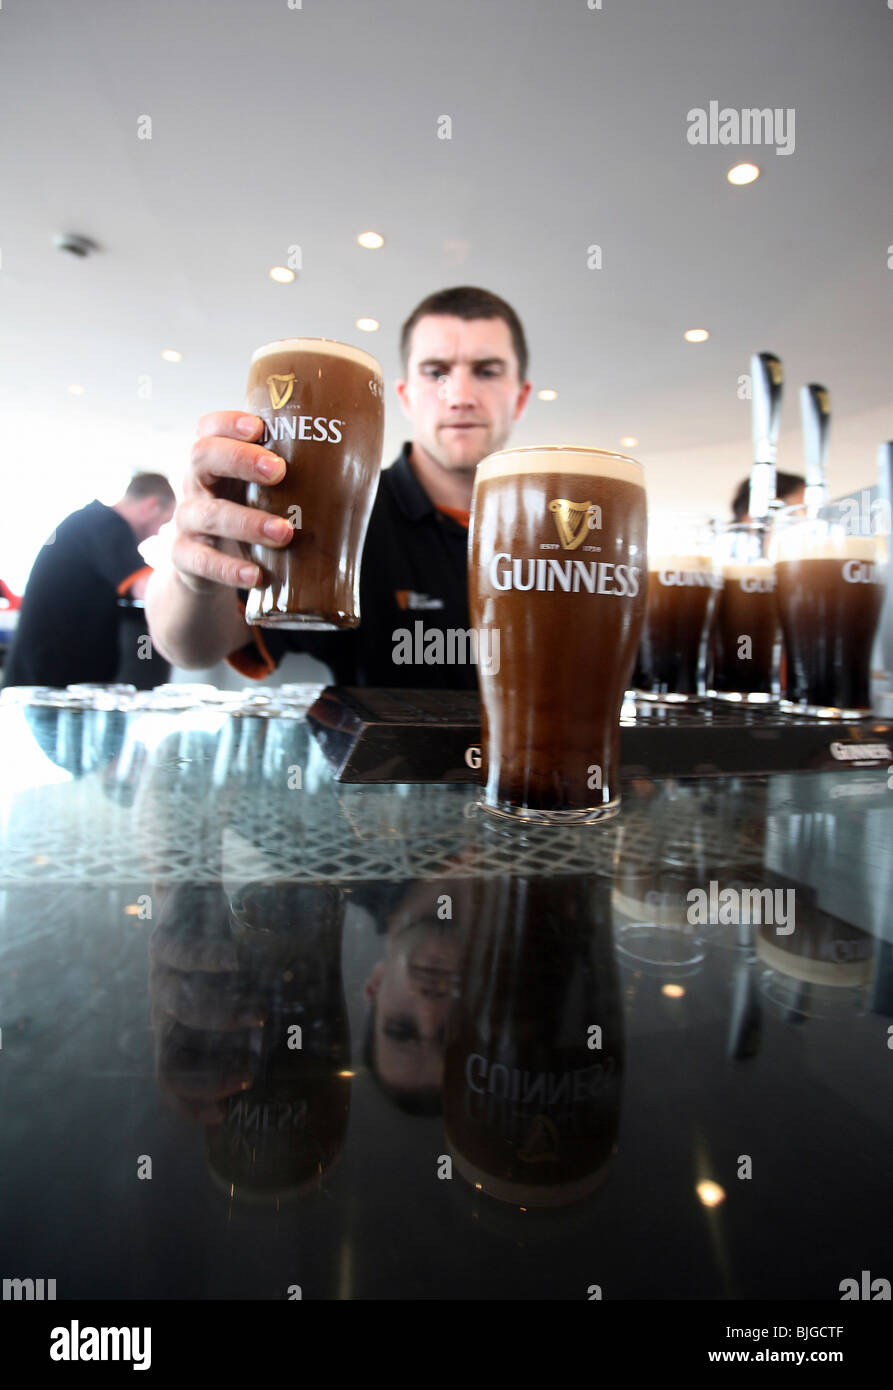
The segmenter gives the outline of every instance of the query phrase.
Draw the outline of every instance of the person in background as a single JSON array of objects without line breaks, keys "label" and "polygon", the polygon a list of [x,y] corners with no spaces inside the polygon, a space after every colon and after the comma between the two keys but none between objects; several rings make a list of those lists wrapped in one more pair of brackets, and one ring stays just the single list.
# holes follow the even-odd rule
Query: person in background
[{"label": "person in background", "polygon": [[[777,471],[776,476],[776,498],[787,506],[800,505],[804,499],[805,479],[802,475]],[[748,477],[741,483],[732,500],[733,522],[746,523],[751,520],[749,513],[750,478]]]},{"label": "person in background", "polygon": [[240,555],[235,542],[283,546],[293,537],[290,525],[258,510],[251,510],[221,495],[233,480],[279,482],[286,466],[259,444],[263,421],[238,411],[219,411],[202,417],[186,478],[184,500],[177,509],[170,565],[154,574],[145,605],[153,645],[170,663],[185,668],[209,667],[224,659],[246,676],[260,680],[272,672],[287,651],[303,651],[330,665],[338,684],[477,689],[476,670],[472,665],[394,664],[394,634],[423,619],[426,628],[468,630],[467,575],[468,522],[476,467],[481,459],[505,446],[514,423],[521,418],[530,393],[527,344],[519,317],[507,302],[482,288],[463,286],[439,291],[419,303],[403,326],[400,343],[403,376],[395,388],[413,432],[393,466],[382,471],[364,548],[360,584],[362,622],[356,630],[317,634],[248,626],[240,600],[259,577],[259,569]]},{"label": "person in background", "polygon": [[137,548],[172,518],[177,499],[167,479],[157,472],[135,474],[122,498],[112,507],[95,500],[62,520],[35,560],[23,595],[18,624],[3,675],[5,685],[42,685],[60,687],[76,683],[107,683],[115,680],[119,658],[117,599],[123,595],[142,598],[151,572]]}]

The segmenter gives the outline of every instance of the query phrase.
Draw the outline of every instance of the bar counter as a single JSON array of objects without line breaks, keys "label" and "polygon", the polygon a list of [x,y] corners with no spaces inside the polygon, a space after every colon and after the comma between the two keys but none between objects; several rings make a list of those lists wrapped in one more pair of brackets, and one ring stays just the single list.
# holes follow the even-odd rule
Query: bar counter
[{"label": "bar counter", "polygon": [[24,697],[1,705],[2,847],[0,854],[0,1271],[55,1281],[56,1299],[841,1299],[842,1280],[891,1275],[889,1154],[893,1148],[893,780],[888,767],[707,777],[626,777],[616,820],[577,828],[521,827],[481,812],[473,783],[339,784],[307,722],[310,688],[269,700],[226,695]]}]

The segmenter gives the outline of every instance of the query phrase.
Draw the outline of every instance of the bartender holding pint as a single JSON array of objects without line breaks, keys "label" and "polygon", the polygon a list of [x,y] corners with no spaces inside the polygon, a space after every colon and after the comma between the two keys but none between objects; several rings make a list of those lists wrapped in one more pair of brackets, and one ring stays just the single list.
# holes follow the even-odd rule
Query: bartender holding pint
[{"label": "bartender holding pint", "polygon": [[[423,621],[425,630],[468,630],[467,575],[468,520],[476,468],[481,459],[504,447],[529,398],[528,351],[522,324],[511,305],[483,288],[459,287],[432,294],[415,307],[400,334],[403,374],[396,391],[413,432],[393,466],[380,473],[382,380],[377,362],[357,348],[324,340],[295,339],[262,346],[251,363],[248,411],[217,411],[202,417],[186,477],[185,498],[174,515],[176,533],[170,565],[154,574],[145,603],[153,644],[169,661],[183,668],[206,668],[225,658],[245,675],[263,679],[288,651],[305,651],[330,665],[339,684],[413,688],[477,688],[474,665],[434,664],[395,658],[395,632]],[[349,569],[362,548],[358,579]]]}]

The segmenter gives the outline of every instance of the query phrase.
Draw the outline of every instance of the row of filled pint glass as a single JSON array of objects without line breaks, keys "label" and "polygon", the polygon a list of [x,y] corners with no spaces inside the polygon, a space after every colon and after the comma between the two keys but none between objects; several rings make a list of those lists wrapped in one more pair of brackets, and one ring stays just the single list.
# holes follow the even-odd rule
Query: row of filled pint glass
[{"label": "row of filled pint glass", "polygon": [[[478,660],[487,809],[533,820],[587,821],[614,814],[618,806],[619,713],[648,615],[638,677],[656,694],[696,693],[691,663],[714,613],[712,666],[717,693],[765,697],[777,612],[788,644],[787,697],[799,709],[859,710],[868,704],[867,664],[881,597],[883,568],[874,537],[838,537],[832,522],[799,520],[780,541],[774,563],[746,531],[718,572],[713,554],[703,565],[698,550],[674,551],[674,563],[649,568],[645,492],[641,466],[627,457],[594,449],[549,447],[508,450],[485,459],[477,468],[469,541],[470,638]],[[265,424],[261,443],[286,461],[286,475],[275,487],[249,483],[240,500],[288,519],[294,532],[286,548],[244,546],[262,578],[247,597],[246,618],[252,625],[334,629],[358,626],[360,558],[378,481],[383,431],[383,383],[380,365],[363,350],[328,340],[292,339],[260,347],[251,361],[246,405]]]},{"label": "row of filled pint glass", "polygon": [[618,810],[619,714],[635,664],[634,685],[654,696],[684,697],[705,690],[733,701],[769,702],[781,654],[783,709],[815,717],[852,718],[870,712],[870,660],[886,583],[887,538],[876,534],[853,534],[847,518],[830,507],[808,515],[802,507],[779,510],[770,523],[727,527],[705,540],[692,526],[675,530],[675,545],[650,547],[641,467],[629,458],[590,449],[530,448],[495,453],[479,465],[475,484],[469,554],[469,594],[472,626],[492,635],[486,651],[499,660],[479,664],[487,809],[533,820],[595,820]]},{"label": "row of filled pint glass", "polygon": [[870,711],[870,658],[885,591],[887,537],[876,534],[854,534],[849,515],[834,506],[808,516],[803,507],[780,509],[769,522],[741,523],[722,528],[714,536],[707,525],[676,523],[663,527],[659,539],[649,536],[648,602],[632,685],[645,699],[685,702],[706,695],[731,701],[765,705],[778,691],[782,710],[818,717],[853,718]]}]

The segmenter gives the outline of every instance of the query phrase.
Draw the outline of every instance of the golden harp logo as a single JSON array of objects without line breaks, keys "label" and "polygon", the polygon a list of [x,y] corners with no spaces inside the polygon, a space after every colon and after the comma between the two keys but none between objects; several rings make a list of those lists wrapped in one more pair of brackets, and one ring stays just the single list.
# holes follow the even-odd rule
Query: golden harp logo
[{"label": "golden harp logo", "polygon": [[287,375],[280,375],[274,374],[267,377],[266,382],[269,390],[271,402],[274,409],[282,408],[292,396],[295,384],[295,375],[293,371]]},{"label": "golden harp logo", "polygon": [[600,526],[600,510],[589,501],[578,503],[565,499],[556,499],[549,504],[549,510],[552,512],[559,540],[563,549],[572,550],[579,547],[587,534],[595,526]]}]

